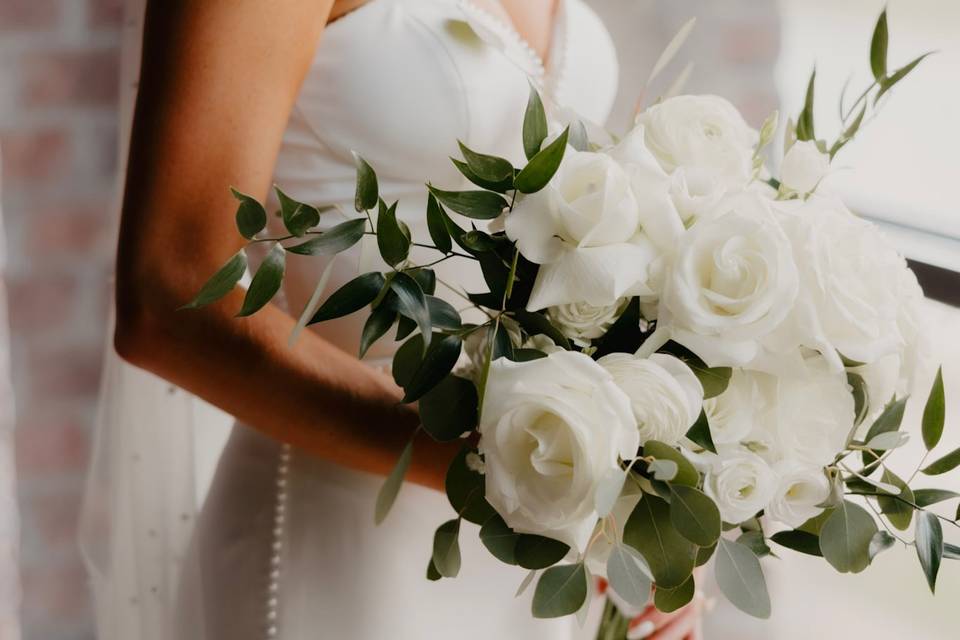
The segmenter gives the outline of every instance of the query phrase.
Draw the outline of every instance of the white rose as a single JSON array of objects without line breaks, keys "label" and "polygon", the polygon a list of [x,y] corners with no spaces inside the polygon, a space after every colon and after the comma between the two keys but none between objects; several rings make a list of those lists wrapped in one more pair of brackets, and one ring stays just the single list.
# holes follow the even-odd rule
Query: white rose
[{"label": "white rose", "polygon": [[764,416],[770,409],[771,403],[776,400],[765,390],[775,383],[773,378],[765,374],[742,369],[734,369],[726,389],[719,395],[705,400],[703,405],[708,421],[712,438],[717,445],[738,443],[746,439],[762,421]]},{"label": "white rose", "polygon": [[777,399],[772,423],[775,427],[776,439],[782,456],[814,466],[821,467],[831,462],[844,447],[854,425],[854,400],[848,388],[845,372],[831,369],[824,358],[818,356],[807,361],[805,374],[780,377],[777,381]]},{"label": "white rose", "polygon": [[521,197],[505,222],[506,233],[528,260],[541,265],[528,304],[528,310],[538,310],[550,306],[574,302],[585,302],[595,306],[611,305],[620,297],[651,294],[646,284],[648,264],[655,254],[652,244],[641,230],[638,206],[627,173],[609,156],[602,153],[580,152],[568,147],[558,171],[543,190]]},{"label": "white rose", "polygon": [[829,496],[830,492],[829,482],[822,467],[811,466],[788,460],[774,465],[774,471],[778,478],[777,489],[765,512],[772,519],[793,527],[798,527],[811,518],[820,514],[824,508],[816,506],[823,503]]},{"label": "white rose", "polygon": [[909,355],[904,351],[916,338],[916,313],[920,294],[916,282],[905,261],[874,225],[854,216],[839,199],[815,195],[793,210],[786,225],[793,244],[795,258],[800,271],[800,291],[791,322],[791,331],[801,335],[804,345],[821,352],[837,370],[842,367],[840,354],[854,361],[870,364],[889,354]]},{"label": "white rose", "polygon": [[808,140],[795,142],[785,154],[780,167],[780,182],[789,191],[804,194],[813,192],[829,170],[830,160],[829,156],[818,149],[814,141]]},{"label": "white rose", "polygon": [[640,358],[632,354],[613,353],[599,358],[598,363],[613,376],[614,381],[630,399],[640,436],[641,444],[649,440],[657,440],[673,445],[683,438],[699,416],[703,401],[703,387],[693,372],[682,360],[667,354],[654,354],[647,358]]},{"label": "white rose", "polygon": [[636,456],[639,438],[629,399],[615,383],[612,376],[588,356],[572,351],[558,351],[540,359],[521,363],[500,359],[492,363],[483,403],[479,447],[485,458],[486,498],[513,530],[542,535],[562,541],[581,552],[585,549],[596,522],[595,495],[597,484],[618,466],[618,458],[628,459]]},{"label": "white rose", "polygon": [[602,337],[623,312],[629,300],[621,299],[611,305],[599,306],[594,306],[587,303],[569,303],[548,308],[547,315],[553,324],[568,338],[581,347],[589,346],[591,340]]},{"label": "white rose", "polygon": [[747,520],[766,507],[777,486],[777,479],[770,467],[762,458],[744,449],[738,449],[727,451],[721,450],[720,455],[715,458],[705,477],[704,486],[705,493],[715,501],[725,522],[738,524]]},{"label": "white rose", "polygon": [[[771,208],[772,202],[757,193],[743,193],[724,199],[708,217],[699,221],[683,235],[680,248],[665,269],[658,328],[660,344],[669,336],[695,352],[710,366],[745,366],[760,355],[762,340],[780,324],[793,307],[798,287],[797,272],[790,243]],[[649,340],[653,348],[658,342]]]},{"label": "white rose", "polygon": [[729,101],[715,95],[680,95],[652,106],[637,116],[636,125],[644,128],[646,143],[666,171],[670,173],[680,167],[712,174],[729,188],[741,188],[751,179],[754,149],[758,140],[758,133],[747,124],[739,112]]}]

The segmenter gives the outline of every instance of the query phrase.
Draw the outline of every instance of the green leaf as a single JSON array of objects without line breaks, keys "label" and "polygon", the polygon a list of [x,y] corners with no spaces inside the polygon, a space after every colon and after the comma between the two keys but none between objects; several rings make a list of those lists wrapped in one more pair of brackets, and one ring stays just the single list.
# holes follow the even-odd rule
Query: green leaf
[{"label": "green leaf", "polygon": [[779,532],[772,535],[770,539],[774,542],[782,546],[804,554],[821,557],[820,543],[819,536],[813,533],[800,530],[789,530]]},{"label": "green leaf", "polygon": [[650,598],[653,576],[645,560],[640,553],[631,547],[623,544],[616,544],[611,551],[606,564],[606,573],[610,586],[624,601],[633,606],[638,607],[644,606]]},{"label": "green leaf", "polygon": [[675,528],[670,519],[669,506],[664,500],[656,496],[645,494],[634,509],[624,527],[623,542],[637,550],[646,560],[652,572],[658,587],[669,588],[679,587],[692,573],[697,553],[697,547],[681,535]]},{"label": "green leaf", "polygon": [[921,470],[925,475],[938,475],[949,472],[960,465],[960,448],[952,451]]},{"label": "green leaf", "polygon": [[855,418],[854,425],[859,426],[866,417],[869,407],[868,390],[865,381],[862,376],[856,373],[847,372],[847,381],[851,388],[851,393],[854,400],[854,412]]},{"label": "green leaf", "polygon": [[467,178],[472,183],[484,189],[501,193],[505,193],[513,188],[513,174],[505,179],[498,182],[493,182],[486,180],[475,174],[466,162],[451,158],[453,163],[463,176]]},{"label": "green leaf", "polygon": [[765,536],[761,530],[749,530],[742,533],[735,541],[745,546],[751,550],[758,558],[761,558],[772,555],[775,557],[771,548],[767,545]]},{"label": "green leaf", "polygon": [[922,60],[933,52],[928,52],[919,56],[903,67],[902,67],[881,82],[880,90],[874,100],[874,104],[889,90],[893,88],[896,84],[909,74]]},{"label": "green leaf", "polygon": [[413,277],[403,272],[397,272],[390,283],[391,290],[397,295],[398,309],[400,313],[416,322],[421,333],[425,349],[429,347],[432,331],[431,319],[422,288]]},{"label": "green leaf", "polygon": [[931,592],[935,592],[936,581],[943,554],[944,543],[941,525],[936,515],[929,512],[923,511],[918,513],[915,528],[915,542],[918,558],[930,588]]},{"label": "green leaf", "polygon": [[671,521],[678,532],[693,543],[702,546],[709,546],[714,544],[721,535],[721,517],[718,509],[714,501],[694,487],[681,484],[671,484],[670,489],[671,494],[670,513]]},{"label": "green leaf", "polygon": [[654,604],[656,609],[664,613],[671,613],[678,610],[691,602],[696,592],[695,583],[695,579],[692,574],[683,584],[678,587],[673,589],[669,589],[658,587],[654,593]]},{"label": "green leaf", "polygon": [[436,199],[432,194],[428,194],[428,199],[426,217],[429,234],[434,245],[442,252],[447,253],[451,251],[452,247],[451,238],[444,221],[444,215]]},{"label": "green leaf", "polygon": [[557,139],[536,154],[514,179],[514,185],[517,190],[523,193],[533,193],[541,190],[547,185],[561,164],[566,148],[570,128],[566,128]]},{"label": "green leaf", "polygon": [[[882,494],[878,499],[878,503],[882,512],[893,526],[899,530],[904,531],[908,529],[912,519],[914,508],[910,505],[892,496]],[[882,481],[890,484],[900,489],[899,497],[911,503],[915,500],[913,493],[909,486],[900,478],[896,474],[885,468],[882,477]]]},{"label": "green leaf", "polygon": [[702,410],[697,420],[686,434],[686,437],[706,450],[716,454],[716,448],[713,441],[708,418],[704,410]]},{"label": "green leaf", "polygon": [[697,567],[705,565],[715,553],[717,545],[715,544],[708,547],[698,547],[695,565]]},{"label": "green leaf", "polygon": [[320,235],[300,244],[288,247],[287,251],[295,254],[315,256],[335,254],[350,248],[363,237],[366,223],[365,219],[360,218],[346,221],[335,226]]},{"label": "green leaf", "polygon": [[546,570],[541,576],[537,584],[532,603],[532,611],[535,618],[553,618],[568,615],[578,611],[586,598],[588,588],[586,571],[583,563],[556,566]]},{"label": "green leaf", "polygon": [[796,129],[797,139],[802,141],[809,140],[815,140],[816,136],[814,126],[814,101],[816,70],[814,68],[809,80],[805,96],[804,107],[799,116]]},{"label": "green leaf", "polygon": [[437,328],[455,330],[461,328],[462,324],[460,314],[451,304],[440,298],[430,295],[425,295],[426,304],[430,315],[432,326]]},{"label": "green leaf", "polygon": [[422,336],[418,334],[413,336],[401,345],[399,349],[395,352],[391,365],[392,374],[397,385],[403,388],[409,385],[414,375],[420,366],[424,355]]},{"label": "green leaf", "polygon": [[302,236],[311,228],[319,224],[320,216],[319,210],[312,206],[295,200],[287,195],[279,187],[273,186],[281,205],[281,214],[285,228],[292,234],[296,236]]},{"label": "green leaf", "polygon": [[690,461],[679,451],[675,448],[662,442],[654,440],[649,440],[643,444],[643,452],[644,456],[651,456],[659,460],[669,460],[674,462],[677,466],[677,474],[672,480],[672,484],[679,484],[694,487],[698,485],[700,478],[699,473]]},{"label": "green leaf", "polygon": [[222,298],[233,290],[245,272],[247,264],[246,252],[242,249],[235,254],[205,283],[194,299],[180,308],[185,309],[193,309],[208,305]]},{"label": "green leaf", "polygon": [[231,187],[231,192],[236,199],[240,202],[236,214],[236,224],[239,231],[244,238],[251,239],[266,227],[267,220],[267,214],[262,204],[254,198]]},{"label": "green leaf", "polygon": [[873,536],[868,550],[871,561],[878,555],[891,547],[895,544],[896,540],[892,535],[885,530],[880,530]]},{"label": "green leaf", "polygon": [[402,227],[396,217],[397,202],[388,207],[380,199],[376,233],[379,251],[385,262],[391,266],[395,266],[406,259],[408,255],[411,239]]},{"label": "green leaf", "polygon": [[823,525],[820,534],[820,549],[825,559],[840,573],[858,573],[870,564],[869,545],[874,535],[878,530],[876,522],[866,510],[850,501],[845,500],[836,507]]},{"label": "green leaf", "polygon": [[237,315],[241,317],[248,316],[256,312],[269,302],[280,288],[283,279],[285,264],[285,250],[278,242],[270,251],[261,264],[253,278],[245,296],[241,309]]},{"label": "green leaf", "polygon": [[426,432],[436,440],[442,442],[456,440],[465,432],[475,427],[477,422],[478,400],[476,388],[471,381],[451,375],[450,374],[420,398],[418,406],[421,422]]},{"label": "green leaf", "polygon": [[456,364],[462,350],[462,341],[459,336],[436,334],[413,375],[404,387],[405,394],[401,402],[407,403],[416,401],[446,378]]},{"label": "green leaf", "polygon": [[771,606],[765,579],[757,556],[744,545],[721,538],[719,541],[715,567],[716,580],[721,590],[732,604],[749,615],[763,619],[769,618],[771,611]]},{"label": "green leaf", "polygon": [[425,295],[431,296],[435,293],[436,287],[436,274],[432,269],[424,267],[416,267],[418,268],[407,269],[406,273],[412,277],[419,284]]},{"label": "green leaf", "polygon": [[[865,441],[869,441],[879,434],[891,432],[899,430],[903,417],[906,403],[908,398],[905,397],[888,404],[880,415],[870,427],[865,437]],[[869,452],[865,451],[861,453],[864,465],[868,465],[868,470],[866,474],[875,467],[876,458]]]},{"label": "green leaf", "polygon": [[687,359],[683,361],[689,366],[703,386],[704,392],[704,399],[716,397],[725,391],[729,383],[733,370],[729,367],[708,367],[699,360]]},{"label": "green leaf", "polygon": [[394,502],[402,484],[403,480],[412,458],[413,440],[411,439],[403,450],[394,467],[385,480],[378,493],[376,501],[374,518],[377,525],[381,524],[388,514]]},{"label": "green leaf", "polygon": [[922,421],[922,435],[927,450],[933,449],[939,442],[943,432],[945,417],[945,396],[941,366],[938,370],[924,409]]},{"label": "green leaf", "polygon": [[531,336],[540,335],[544,335],[551,339],[554,343],[563,348],[569,350],[571,346],[568,339],[556,328],[544,314],[522,310],[518,310],[512,314],[525,332]]},{"label": "green leaf", "polygon": [[647,466],[647,471],[652,475],[654,479],[665,482],[674,480],[677,475],[679,469],[677,464],[671,460],[663,459],[658,459],[651,462]]},{"label": "green leaf", "polygon": [[944,501],[960,497],[960,493],[948,490],[928,488],[914,490],[914,502],[917,506],[924,507]]},{"label": "green leaf", "polygon": [[515,553],[517,563],[522,567],[528,569],[543,569],[553,565],[563,559],[569,551],[569,546],[562,542],[543,536],[531,534],[521,534],[517,542]]},{"label": "green leaf", "polygon": [[396,320],[397,316],[396,309],[386,304],[382,304],[373,309],[365,322],[360,339],[359,358],[363,358],[366,354],[369,348],[387,332]]},{"label": "green leaf", "polygon": [[376,175],[371,166],[360,156],[356,152],[352,152],[356,169],[356,183],[355,200],[354,205],[357,212],[367,211],[376,206],[379,198],[378,191],[378,183]]},{"label": "green leaf", "polygon": [[324,321],[344,316],[354,312],[373,302],[380,292],[385,282],[383,275],[376,272],[370,272],[359,276],[349,281],[331,295],[321,306],[310,320],[310,324]]},{"label": "green leaf", "polygon": [[457,518],[444,523],[436,530],[433,543],[432,564],[440,575],[444,577],[455,577],[459,572],[461,564],[461,555],[459,545],[460,520]]},{"label": "green leaf", "polygon": [[872,35],[870,51],[870,64],[873,75],[878,82],[886,77],[887,69],[888,31],[886,8],[881,12]]},{"label": "green leaf", "polygon": [[522,129],[522,136],[525,155],[529,159],[533,158],[540,150],[541,144],[548,134],[546,116],[542,102],[536,89],[531,83],[528,101],[525,111]]},{"label": "green leaf", "polygon": [[944,542],[943,549],[943,558],[951,559],[956,560],[960,560],[960,546],[959,546]]},{"label": "green leaf", "polygon": [[430,561],[428,563],[426,574],[426,578],[430,581],[436,581],[442,578],[441,574],[439,572],[435,566],[431,555]]},{"label": "green leaf", "polygon": [[445,481],[445,490],[449,501],[454,510],[465,519],[476,524],[486,523],[496,513],[485,498],[485,477],[466,465],[466,456],[472,453],[476,455],[476,450],[466,446],[453,461],[448,469]]},{"label": "green leaf", "polygon": [[520,536],[507,526],[499,514],[494,513],[482,526],[479,533],[480,540],[493,556],[507,564],[517,565],[515,551]]},{"label": "green leaf", "polygon": [[475,152],[458,140],[458,144],[465,161],[472,172],[481,179],[493,183],[501,182],[513,175],[514,168],[510,162],[504,158]]},{"label": "green leaf", "polygon": [[469,218],[478,219],[495,219],[508,207],[508,203],[500,194],[489,191],[447,191],[428,186],[429,191],[438,201],[451,210]]}]

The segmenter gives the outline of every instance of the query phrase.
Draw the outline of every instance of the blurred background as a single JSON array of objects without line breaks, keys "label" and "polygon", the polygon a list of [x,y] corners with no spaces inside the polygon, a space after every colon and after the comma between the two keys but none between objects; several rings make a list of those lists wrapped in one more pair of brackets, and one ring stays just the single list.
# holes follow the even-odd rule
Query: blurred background
[{"label": "blurred background", "polygon": [[[84,640],[94,638],[88,588],[75,540],[78,511],[90,446],[110,290],[116,169],[119,45],[124,22],[122,0],[0,0],[0,145],[3,171],[2,206],[6,237],[11,366],[16,413],[14,437],[21,525],[22,627],[27,640]],[[733,101],[755,127],[776,107],[785,115],[798,113],[807,76],[816,61],[818,72],[818,133],[837,124],[834,106],[849,73],[854,90],[867,84],[869,37],[883,3],[879,0],[588,0],[605,20],[617,43],[621,64],[621,93],[611,124],[616,131],[627,124],[650,66],[677,29],[691,16],[698,16],[697,29],[661,81],[666,84],[689,60],[695,64],[687,91],[719,93]],[[950,270],[960,270],[960,214],[954,195],[960,172],[960,83],[960,4],[952,0],[894,0],[888,1],[892,63],[899,66],[926,50],[939,50],[895,90],[882,113],[838,159],[843,168],[830,179],[856,211],[880,221],[909,257]],[[946,639],[956,637],[954,604],[960,597],[960,565],[946,561],[936,597],[930,597],[911,549],[897,548],[880,557],[866,574],[838,577],[826,564],[790,554],[768,563],[775,617],[767,623],[754,622],[721,606],[712,614],[713,638],[771,638],[846,637]],[[949,424],[943,450],[960,445],[960,340],[960,310],[930,302],[928,313],[948,384]],[[906,461],[919,459],[919,441],[897,457]],[[0,381],[0,437],[3,430],[3,385]],[[956,474],[945,481],[960,490]]]}]

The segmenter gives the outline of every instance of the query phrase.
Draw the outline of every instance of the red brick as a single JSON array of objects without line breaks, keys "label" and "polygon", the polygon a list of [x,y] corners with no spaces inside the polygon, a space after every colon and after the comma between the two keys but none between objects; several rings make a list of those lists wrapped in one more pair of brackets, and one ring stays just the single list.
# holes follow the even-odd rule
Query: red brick
[{"label": "red brick", "polygon": [[88,430],[72,417],[68,411],[62,410],[55,413],[61,414],[47,419],[28,418],[19,420],[14,433],[15,437],[17,473],[22,483],[37,475],[74,474],[82,474],[89,457],[90,441]]},{"label": "red brick", "polygon": [[11,329],[16,333],[30,335],[56,328],[64,327],[70,321],[70,313],[77,298],[77,284],[75,278],[68,274],[34,275],[24,278],[10,278],[9,286],[10,307],[9,312]]},{"label": "red brick", "polygon": [[27,234],[27,241],[30,252],[39,255],[75,256],[80,254],[102,256],[109,253],[113,241],[108,239],[111,213],[111,204],[105,202],[60,202],[35,209],[30,213],[31,219]]},{"label": "red brick", "polygon": [[0,4],[0,31],[9,32],[27,30],[52,30],[59,26],[61,15],[61,4],[59,0],[3,0]]},{"label": "red brick", "polygon": [[115,104],[118,94],[118,77],[119,51],[116,47],[96,50],[68,50],[35,52],[25,55],[22,62],[23,84],[23,102],[28,107],[75,106],[111,106]]},{"label": "red brick", "polygon": [[116,28],[122,23],[123,15],[123,0],[90,0],[88,4],[88,9],[89,25],[93,28]]},{"label": "red brick", "polygon": [[70,156],[70,144],[67,132],[58,128],[20,131],[15,130],[0,132],[0,151],[2,149],[4,178],[7,183],[47,181],[61,177],[69,170]]}]

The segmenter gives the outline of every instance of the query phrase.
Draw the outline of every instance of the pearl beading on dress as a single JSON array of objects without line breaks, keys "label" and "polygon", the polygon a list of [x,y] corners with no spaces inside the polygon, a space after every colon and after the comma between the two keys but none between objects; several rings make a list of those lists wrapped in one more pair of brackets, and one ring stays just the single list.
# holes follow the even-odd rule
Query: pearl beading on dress
[{"label": "pearl beading on dress", "polygon": [[284,527],[286,520],[288,493],[288,483],[289,469],[292,452],[291,445],[284,443],[281,448],[276,475],[276,489],[274,505],[273,526],[271,538],[271,552],[265,611],[265,637],[269,640],[278,638],[279,599],[278,601],[282,561]]}]

